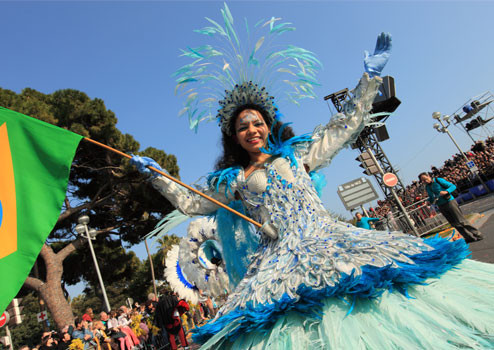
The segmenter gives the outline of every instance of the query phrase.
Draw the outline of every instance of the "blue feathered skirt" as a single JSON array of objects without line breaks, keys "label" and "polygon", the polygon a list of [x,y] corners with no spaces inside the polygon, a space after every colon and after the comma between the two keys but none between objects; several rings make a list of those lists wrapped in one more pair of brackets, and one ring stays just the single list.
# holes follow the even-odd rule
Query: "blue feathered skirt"
[{"label": "blue feathered skirt", "polygon": [[[277,303],[254,308],[239,309],[221,317],[196,330],[195,339],[204,343],[200,349],[403,349],[494,349],[494,265],[463,258],[468,249],[464,241],[451,243],[436,239],[436,245],[450,248],[455,246],[457,261],[451,255],[450,266],[446,269],[439,266],[435,267],[428,261],[426,270],[405,272],[398,276],[386,271],[387,278],[401,283],[384,283],[375,279],[376,271],[368,271],[368,277],[357,282],[368,288],[373,283],[383,291],[371,297],[363,297],[352,292],[358,284],[349,277],[348,283],[352,289],[332,291],[299,290],[300,300],[281,300]],[[414,281],[405,285],[403,278],[409,278]],[[461,247],[464,253],[457,254]],[[424,277],[422,281],[418,280],[420,276]]]}]

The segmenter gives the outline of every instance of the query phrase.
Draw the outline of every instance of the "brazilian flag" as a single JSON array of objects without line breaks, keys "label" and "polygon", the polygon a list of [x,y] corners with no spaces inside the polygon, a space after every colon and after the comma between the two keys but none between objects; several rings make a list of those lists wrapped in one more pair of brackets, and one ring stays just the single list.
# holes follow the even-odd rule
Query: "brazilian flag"
[{"label": "brazilian flag", "polygon": [[66,192],[71,164],[82,136],[16,112],[0,107],[0,304],[0,315],[11,301],[15,297],[28,275],[47,237],[54,227],[60,214]]}]

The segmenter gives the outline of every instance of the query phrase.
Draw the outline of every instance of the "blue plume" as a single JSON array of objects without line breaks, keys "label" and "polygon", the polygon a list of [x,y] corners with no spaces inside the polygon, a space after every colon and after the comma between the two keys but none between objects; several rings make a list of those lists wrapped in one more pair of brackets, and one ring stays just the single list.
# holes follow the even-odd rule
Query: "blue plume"
[{"label": "blue plume", "polygon": [[304,142],[312,142],[312,138],[311,134],[307,134],[296,136],[282,142],[282,135],[284,128],[292,123],[283,123],[278,132],[276,136],[274,136],[273,128],[271,129],[271,133],[268,139],[268,149],[264,148],[261,148],[261,151],[272,156],[277,156],[285,158],[289,158],[292,165],[298,167],[294,152],[294,145]]},{"label": "blue plume", "polygon": [[225,337],[233,340],[241,334],[253,331],[268,331],[275,323],[279,316],[293,310],[308,317],[321,318],[322,300],[329,297],[344,298],[349,298],[349,315],[355,304],[356,298],[377,298],[386,290],[391,291],[395,290],[409,298],[406,286],[413,284],[424,284],[426,279],[432,277],[437,277],[454,267],[470,255],[468,246],[463,239],[452,242],[437,236],[423,241],[434,249],[430,251],[425,251],[409,257],[415,264],[402,263],[395,261],[398,267],[390,265],[383,267],[378,267],[367,265],[363,266],[361,275],[355,276],[353,272],[349,275],[343,273],[335,286],[318,289],[314,289],[301,284],[297,290],[298,298],[290,298],[286,293],[281,299],[269,304],[261,304],[255,307],[249,302],[244,309],[238,308],[201,327],[191,330],[195,333],[193,340],[202,343],[230,324],[236,324],[236,327]]},{"label": "blue plume", "polygon": [[[257,249],[259,245],[259,236],[250,224],[236,215],[227,210],[221,208],[216,211],[215,217],[218,237],[222,247],[222,252],[228,276],[230,281],[234,286],[238,284],[247,271],[247,268],[250,263],[250,257]],[[241,201],[234,201],[229,203],[229,207],[245,215],[245,211]]]},{"label": "blue plume", "polygon": [[316,171],[312,171],[308,173],[311,178],[312,183],[317,193],[320,198],[322,197],[322,192],[327,183],[324,175]]},{"label": "blue plume", "polygon": [[240,167],[236,166],[210,173],[207,179],[208,186],[212,189],[213,185],[218,193],[220,185],[224,182],[226,186],[225,189],[225,196],[228,197],[228,191],[233,196],[234,194],[231,189],[231,185],[233,181],[235,181],[240,171]]},{"label": "blue plume", "polygon": [[185,277],[183,273],[180,265],[178,260],[177,259],[176,266],[176,271],[178,278],[183,284],[185,287],[190,289],[197,290],[197,287],[188,281]]},{"label": "blue plume", "polygon": [[[218,102],[224,99],[224,90],[231,91],[236,85],[251,81],[272,91],[277,90],[285,91],[279,98],[285,98],[289,101],[298,104],[300,99],[316,97],[314,87],[319,85],[316,79],[316,74],[323,67],[321,63],[312,52],[296,46],[276,43],[281,35],[295,30],[291,23],[285,22],[278,22],[281,18],[273,17],[268,20],[261,20],[256,23],[253,31],[249,29],[247,20],[237,24],[240,31],[235,28],[234,18],[225,3],[221,11],[222,22],[206,17],[207,26],[194,32],[207,36],[208,44],[197,47],[187,47],[181,51],[181,55],[189,60],[187,64],[179,68],[173,75],[176,80],[176,91],[182,89],[189,90],[182,95],[186,98],[185,106],[190,107],[187,111],[189,121],[192,125],[191,129],[197,130],[198,125],[205,121],[214,121],[215,117],[211,111],[215,110]],[[193,110],[208,111],[202,118],[193,114]],[[191,94],[198,94],[199,98],[192,101],[186,101]]]}]

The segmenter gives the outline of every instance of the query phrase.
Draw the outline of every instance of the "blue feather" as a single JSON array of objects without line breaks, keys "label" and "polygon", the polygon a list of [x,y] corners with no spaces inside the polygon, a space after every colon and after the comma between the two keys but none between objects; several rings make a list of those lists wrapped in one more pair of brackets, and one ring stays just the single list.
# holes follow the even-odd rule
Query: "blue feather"
[{"label": "blue feather", "polygon": [[350,297],[352,301],[347,315],[350,314],[357,298],[377,298],[386,290],[391,291],[395,290],[410,298],[406,289],[406,285],[417,284],[424,284],[427,278],[439,276],[461,262],[471,254],[463,239],[451,242],[437,236],[424,241],[435,249],[420,253],[409,257],[415,264],[395,262],[399,267],[386,266],[378,267],[367,265],[362,267],[362,274],[358,276],[342,274],[336,286],[319,289],[313,289],[302,284],[297,290],[298,298],[290,298],[286,293],[281,299],[269,304],[261,304],[255,307],[249,301],[245,308],[238,308],[201,327],[191,330],[195,334],[193,338],[196,342],[203,343],[230,323],[238,324],[236,328],[225,337],[233,340],[241,334],[253,331],[268,331],[274,324],[280,316],[292,310],[308,317],[320,318],[322,299],[333,297],[339,298]]},{"label": "blue feather", "polygon": [[225,182],[225,196],[228,197],[228,192],[233,195],[234,195],[231,189],[231,185],[233,181],[235,181],[240,171],[240,167],[236,166],[210,173],[207,178],[207,182],[209,187],[211,188],[215,187],[217,193],[219,192],[219,188],[222,183]]},{"label": "blue feather", "polygon": [[272,156],[276,156],[285,158],[289,158],[292,165],[298,167],[294,152],[294,145],[304,142],[312,142],[311,134],[307,134],[296,136],[284,141],[282,139],[282,133],[285,127],[292,123],[284,123],[280,128],[277,135],[273,136],[274,132],[271,132],[271,135],[268,139],[268,148],[261,148],[261,151]]},{"label": "blue feather", "polygon": [[190,289],[197,290],[197,287],[196,287],[188,281],[187,280],[184,275],[181,268],[178,260],[177,259],[176,266],[176,271],[178,278],[183,284],[185,287]]},{"label": "blue feather", "polygon": [[[211,103],[206,104],[202,102],[204,94],[218,102],[224,98],[224,91],[233,89],[236,84],[252,81],[271,90],[288,88],[291,92],[283,97],[298,104],[298,100],[305,98],[312,98],[316,96],[313,87],[317,85],[315,74],[322,66],[313,53],[307,50],[291,45],[278,46],[271,43],[284,33],[295,30],[291,23],[277,23],[278,19],[274,17],[267,21],[262,19],[253,26],[259,30],[251,32],[246,19],[239,28],[246,30],[237,31],[234,25],[234,17],[225,3],[221,12],[223,25],[207,16],[208,26],[194,31],[218,40],[211,40],[212,44],[181,50],[181,55],[194,62],[179,68],[173,75],[178,85],[189,83],[195,88],[201,97],[194,108],[201,110],[205,109],[210,110]],[[215,118],[190,119],[193,129],[197,130],[197,123],[205,121],[211,121]],[[229,65],[229,69],[221,69],[226,61]],[[293,71],[290,75],[286,70]],[[286,68],[278,71],[277,68]],[[286,80],[289,84],[285,85]]]},{"label": "blue feather", "polygon": [[311,178],[312,183],[317,193],[320,198],[322,197],[322,192],[327,183],[324,175],[320,173],[315,171],[312,171],[308,173]]},{"label": "blue feather", "polygon": [[[228,276],[231,284],[236,287],[247,271],[247,268],[250,263],[250,257],[257,249],[259,245],[259,236],[252,227],[244,220],[233,214],[229,211],[224,209],[218,209],[215,215],[218,236],[222,247],[222,254]],[[233,209],[245,215],[245,211],[241,201],[233,201],[228,205]]]}]

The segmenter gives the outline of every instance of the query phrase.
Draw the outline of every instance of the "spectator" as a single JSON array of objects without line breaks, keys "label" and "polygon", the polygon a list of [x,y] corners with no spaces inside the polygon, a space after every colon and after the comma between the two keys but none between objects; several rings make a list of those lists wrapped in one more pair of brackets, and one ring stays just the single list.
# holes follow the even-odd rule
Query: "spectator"
[{"label": "spectator", "polygon": [[108,328],[107,323],[109,319],[109,317],[107,313],[103,311],[101,312],[100,313],[100,319],[103,324],[106,328]]},{"label": "spectator", "polygon": [[380,220],[378,218],[368,217],[363,217],[361,213],[356,213],[356,220],[357,218],[356,225],[357,227],[362,228],[369,230],[373,229],[370,224],[373,222],[376,222]]},{"label": "spectator", "polygon": [[57,349],[58,345],[55,341],[55,340],[52,336],[53,333],[51,332],[44,332],[42,336],[40,350],[48,350],[52,349],[53,350]]},{"label": "spectator", "polygon": [[58,346],[58,350],[66,350],[69,348],[72,338],[70,334],[69,335],[68,330],[62,330],[59,343]]},{"label": "spectator", "polygon": [[136,346],[140,344],[140,342],[136,335],[129,326],[131,322],[129,318],[127,313],[128,311],[127,307],[122,305],[119,309],[118,312],[118,323],[119,329],[129,337],[131,338],[132,343]]},{"label": "spectator", "polygon": [[112,350],[112,345],[111,347],[112,339],[106,334],[105,330],[105,326],[104,326],[102,321],[95,321],[93,330],[94,332],[94,338],[97,344],[98,350]]},{"label": "spectator", "polygon": [[117,314],[113,309],[110,313],[110,316],[107,322],[107,327],[110,337],[116,341],[114,342],[118,342],[120,346],[120,350],[131,350],[133,346],[132,339],[126,334],[120,330],[118,319],[116,318]]},{"label": "spectator", "polygon": [[188,346],[182,326],[180,316],[180,312],[183,312],[189,309],[188,304],[183,300],[178,301],[177,297],[170,293],[168,293],[161,297],[156,308],[156,314],[155,318],[156,324],[159,328],[164,328],[168,334],[168,337],[172,350],[177,350],[176,337],[178,336],[183,347]]},{"label": "spectator", "polygon": [[424,172],[418,175],[420,181],[424,183],[429,197],[428,199],[431,204],[437,204],[439,210],[450,224],[458,230],[465,240],[468,243],[481,240],[482,236],[480,232],[468,222],[468,221],[463,215],[457,203],[454,199],[452,192],[456,189],[455,185],[441,178],[433,178]]},{"label": "spectator", "polygon": [[148,310],[148,306],[151,306],[151,308],[154,308],[152,302],[153,304],[153,302],[149,300],[145,303],[143,303],[139,305],[138,311],[140,315],[142,315],[143,318],[147,318],[151,315],[146,311]]},{"label": "spectator", "polygon": [[154,309],[155,309],[158,302],[158,300],[157,296],[153,293],[149,293],[148,295],[148,299],[146,303],[146,310],[148,314],[152,314],[152,312],[150,309],[151,304]]},{"label": "spectator", "polygon": [[92,332],[88,329],[88,325],[87,321],[83,320],[84,319],[78,317],[74,322],[75,322],[75,328],[73,332],[72,333],[72,338],[75,339],[81,339],[84,345],[84,350],[94,350],[96,345],[93,339],[94,336]]},{"label": "spectator", "polygon": [[85,314],[83,314],[82,319],[90,323],[93,321],[94,316],[92,308],[87,308]]}]

